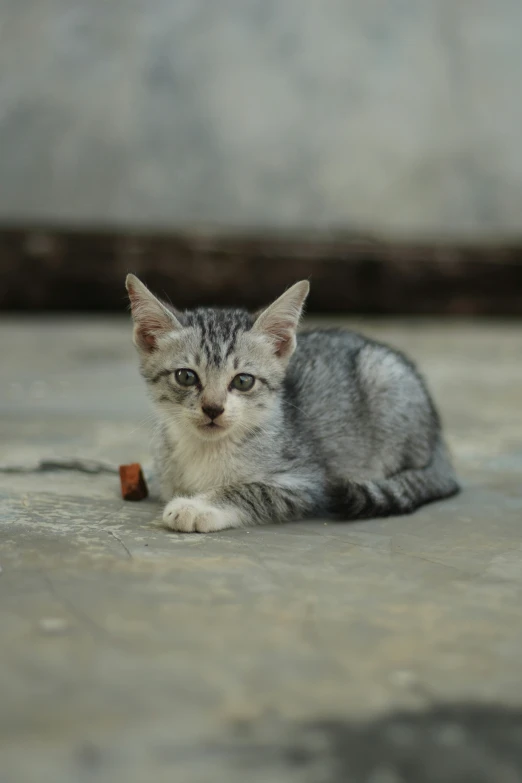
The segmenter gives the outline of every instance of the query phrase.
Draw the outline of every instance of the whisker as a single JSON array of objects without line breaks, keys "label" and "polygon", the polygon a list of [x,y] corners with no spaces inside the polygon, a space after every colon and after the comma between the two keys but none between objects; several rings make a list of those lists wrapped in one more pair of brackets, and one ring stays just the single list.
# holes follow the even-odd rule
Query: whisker
[{"label": "whisker", "polygon": [[286,404],[290,405],[295,408],[303,414],[303,416],[308,417],[309,417],[309,413],[308,415],[303,409],[287,400],[285,400],[285,404]]},{"label": "whisker", "polygon": [[153,423],[156,416],[155,412],[152,412],[139,421],[135,427],[129,432],[126,434],[131,435],[138,431],[138,430],[143,428],[149,424]]}]

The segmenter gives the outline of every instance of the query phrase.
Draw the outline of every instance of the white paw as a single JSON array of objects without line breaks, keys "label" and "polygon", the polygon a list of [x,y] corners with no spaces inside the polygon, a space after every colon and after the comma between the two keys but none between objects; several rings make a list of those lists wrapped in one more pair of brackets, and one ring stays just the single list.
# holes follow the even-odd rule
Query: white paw
[{"label": "white paw", "polygon": [[169,529],[187,533],[195,532],[202,533],[213,532],[232,527],[237,527],[234,511],[219,508],[200,498],[180,498],[175,498],[166,505],[163,514],[163,521]]}]

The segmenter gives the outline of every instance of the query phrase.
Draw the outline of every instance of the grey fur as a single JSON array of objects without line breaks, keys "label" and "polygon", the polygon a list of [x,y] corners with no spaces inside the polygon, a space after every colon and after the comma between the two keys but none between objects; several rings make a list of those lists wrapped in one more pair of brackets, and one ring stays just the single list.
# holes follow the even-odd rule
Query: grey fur
[{"label": "grey fur", "polygon": [[[442,436],[439,417],[424,382],[413,364],[401,353],[348,330],[319,330],[299,333],[294,353],[295,331],[308,285],[298,283],[257,318],[242,310],[201,309],[180,314],[159,303],[135,277],[128,281],[135,322],[135,340],[157,414],[155,456],[164,499],[168,501],[163,520],[174,530],[203,531],[294,519],[326,513],[349,519],[409,513],[425,503],[453,495],[459,489]],[[230,414],[230,429],[207,440],[201,405],[209,400],[225,407],[224,423]],[[251,393],[240,393],[228,386],[236,372],[253,374],[257,380]],[[182,388],[173,381],[173,370],[188,367],[199,375],[198,387]],[[148,318],[154,327],[153,348],[143,339],[149,337]]]}]

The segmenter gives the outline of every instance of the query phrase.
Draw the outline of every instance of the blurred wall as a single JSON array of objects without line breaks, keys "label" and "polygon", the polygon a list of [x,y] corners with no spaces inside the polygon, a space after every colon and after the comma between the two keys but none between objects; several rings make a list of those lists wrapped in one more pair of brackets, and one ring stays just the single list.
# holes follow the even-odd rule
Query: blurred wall
[{"label": "blurred wall", "polygon": [[0,0],[0,221],[42,221],[93,224],[189,227],[212,224],[229,229],[263,228],[368,230],[385,234],[501,237],[522,235],[522,0]]}]

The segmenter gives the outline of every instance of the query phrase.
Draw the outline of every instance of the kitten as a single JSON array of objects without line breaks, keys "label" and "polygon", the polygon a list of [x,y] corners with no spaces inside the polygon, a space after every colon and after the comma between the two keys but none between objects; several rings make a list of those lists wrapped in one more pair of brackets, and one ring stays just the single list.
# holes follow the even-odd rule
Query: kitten
[{"label": "kitten", "polygon": [[425,503],[454,495],[459,489],[441,433],[439,418],[424,382],[411,362],[399,352],[347,330],[317,330],[295,334],[310,284],[304,280],[295,284],[266,309],[255,316],[242,309],[199,309],[179,313],[153,296],[135,276],[128,275],[126,283],[134,322],[134,341],[157,414],[155,457],[162,497],[167,503],[162,518],[170,529],[185,532],[205,532],[325,514],[351,519],[409,513]]}]

